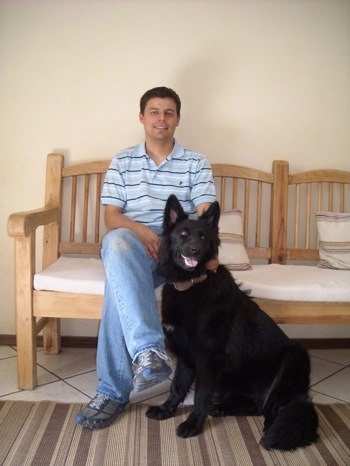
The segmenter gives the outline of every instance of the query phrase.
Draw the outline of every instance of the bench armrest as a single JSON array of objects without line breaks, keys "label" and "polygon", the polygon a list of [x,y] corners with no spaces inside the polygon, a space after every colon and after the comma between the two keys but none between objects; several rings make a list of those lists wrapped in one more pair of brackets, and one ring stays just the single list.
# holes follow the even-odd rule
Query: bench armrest
[{"label": "bench armrest", "polygon": [[14,213],[10,215],[8,222],[8,232],[9,236],[14,237],[28,237],[35,230],[40,226],[47,225],[51,223],[59,221],[59,207],[54,207],[47,206],[45,207],[29,211]]}]

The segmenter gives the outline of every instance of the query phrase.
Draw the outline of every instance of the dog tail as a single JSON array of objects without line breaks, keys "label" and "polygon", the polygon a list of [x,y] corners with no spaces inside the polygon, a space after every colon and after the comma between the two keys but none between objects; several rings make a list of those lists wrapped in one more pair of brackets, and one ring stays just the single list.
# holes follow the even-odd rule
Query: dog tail
[{"label": "dog tail", "polygon": [[318,437],[317,431],[318,425],[318,417],[313,404],[307,395],[302,395],[300,398],[292,401],[288,404],[280,408],[278,413],[271,426],[267,428],[261,441],[262,446],[268,450],[272,449],[287,450],[293,450],[299,447],[304,447],[316,441]]}]

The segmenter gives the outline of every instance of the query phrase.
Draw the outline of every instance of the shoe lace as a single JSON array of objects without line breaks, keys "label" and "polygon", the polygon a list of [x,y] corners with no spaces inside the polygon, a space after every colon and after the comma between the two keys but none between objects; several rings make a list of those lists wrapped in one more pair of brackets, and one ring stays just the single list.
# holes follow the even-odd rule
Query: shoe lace
[{"label": "shoe lace", "polygon": [[154,355],[151,353],[155,353],[161,360],[168,362],[170,362],[170,358],[163,351],[156,349],[152,349],[142,352],[138,357],[138,364],[139,368],[143,368],[148,367],[154,365]]},{"label": "shoe lace", "polygon": [[143,368],[151,365],[152,363],[152,354],[150,350],[148,350],[141,353],[138,358],[138,366]]},{"label": "shoe lace", "polygon": [[98,409],[100,409],[105,403],[109,401],[109,398],[102,394],[97,394],[94,398],[89,404],[91,408]]}]

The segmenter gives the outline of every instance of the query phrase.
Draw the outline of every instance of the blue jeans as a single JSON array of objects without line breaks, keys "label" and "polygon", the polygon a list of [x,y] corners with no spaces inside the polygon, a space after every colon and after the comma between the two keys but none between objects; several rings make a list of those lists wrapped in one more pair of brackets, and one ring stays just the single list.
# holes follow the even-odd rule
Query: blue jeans
[{"label": "blue jeans", "polygon": [[133,380],[132,363],[142,351],[152,348],[164,351],[164,337],[158,311],[154,289],[165,281],[156,272],[157,262],[149,258],[143,245],[136,235],[128,229],[122,228],[110,231],[103,239],[101,253],[105,269],[106,277],[104,304],[98,339],[97,358],[97,374],[99,382],[97,392],[103,394],[120,403],[126,403],[133,388]]}]

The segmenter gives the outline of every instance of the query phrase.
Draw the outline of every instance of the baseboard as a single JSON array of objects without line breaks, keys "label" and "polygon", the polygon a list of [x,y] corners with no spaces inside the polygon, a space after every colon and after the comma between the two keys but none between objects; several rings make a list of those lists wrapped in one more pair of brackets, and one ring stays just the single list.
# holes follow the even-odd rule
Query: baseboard
[{"label": "baseboard", "polygon": [[346,349],[350,348],[350,338],[316,338],[312,339],[292,339],[292,340],[301,344],[309,349]]},{"label": "baseboard", "polygon": [[[84,336],[80,337],[70,336],[62,336],[61,341],[62,347],[66,347],[89,348],[97,348],[97,337],[90,337]],[[16,335],[4,335],[0,334],[0,345],[7,346],[16,346]],[[43,346],[43,340],[42,336],[37,336],[37,346]]]},{"label": "baseboard", "polygon": [[[310,339],[294,339],[292,340],[298,342],[309,349],[337,349],[350,348],[350,338],[314,338]],[[97,337],[77,336],[63,336],[61,341],[63,347],[92,348],[97,348]],[[8,335],[0,334],[0,345],[7,346],[16,346],[16,335]],[[38,346],[42,346],[42,337],[38,335],[37,344]]]}]

